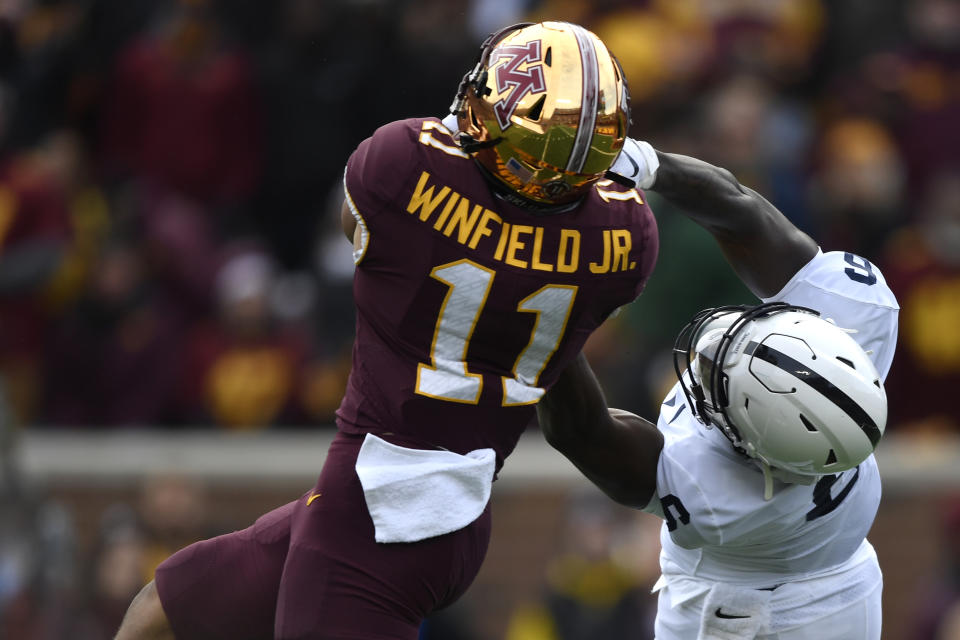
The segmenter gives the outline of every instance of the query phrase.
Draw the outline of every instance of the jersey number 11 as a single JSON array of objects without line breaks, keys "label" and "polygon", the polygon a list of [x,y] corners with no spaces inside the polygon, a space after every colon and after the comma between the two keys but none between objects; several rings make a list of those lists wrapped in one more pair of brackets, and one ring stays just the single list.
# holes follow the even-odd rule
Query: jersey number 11
[{"label": "jersey number 11", "polygon": [[[466,360],[469,343],[490,291],[496,272],[466,259],[434,267],[430,276],[446,285],[448,289],[440,309],[430,349],[430,363],[419,363],[417,372],[416,393],[437,399],[468,404],[478,404],[481,395],[483,376],[469,372]],[[536,403],[545,391],[535,385],[550,358],[557,349],[565,331],[577,290],[576,286],[547,284],[521,300],[517,306],[517,312],[537,314],[529,342],[513,364],[512,377],[502,376],[502,406],[516,406]]]}]

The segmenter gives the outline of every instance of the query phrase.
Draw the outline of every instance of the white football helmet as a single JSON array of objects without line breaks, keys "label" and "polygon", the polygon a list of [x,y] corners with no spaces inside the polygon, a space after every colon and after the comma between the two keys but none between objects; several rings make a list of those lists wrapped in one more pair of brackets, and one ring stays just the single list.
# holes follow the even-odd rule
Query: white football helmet
[{"label": "white football helmet", "polygon": [[722,307],[701,312],[681,331],[674,348],[675,367],[690,406],[705,425],[717,425],[737,449],[759,462],[768,477],[772,468],[807,477],[840,472],[857,466],[873,452],[885,429],[887,413],[886,394],[877,371],[868,355],[845,331],[819,316],[816,311],[779,302],[750,307]]}]

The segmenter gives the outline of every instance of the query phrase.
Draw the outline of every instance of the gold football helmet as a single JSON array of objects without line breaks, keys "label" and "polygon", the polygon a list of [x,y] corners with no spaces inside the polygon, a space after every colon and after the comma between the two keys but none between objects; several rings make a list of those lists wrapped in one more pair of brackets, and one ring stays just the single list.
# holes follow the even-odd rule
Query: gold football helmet
[{"label": "gold football helmet", "polygon": [[476,66],[464,76],[451,110],[458,118],[460,145],[471,154],[502,192],[519,195],[522,203],[549,207],[577,201],[609,169],[622,148],[629,124],[629,93],[619,64],[597,36],[578,25],[562,22],[515,24],[489,36],[484,42]]}]

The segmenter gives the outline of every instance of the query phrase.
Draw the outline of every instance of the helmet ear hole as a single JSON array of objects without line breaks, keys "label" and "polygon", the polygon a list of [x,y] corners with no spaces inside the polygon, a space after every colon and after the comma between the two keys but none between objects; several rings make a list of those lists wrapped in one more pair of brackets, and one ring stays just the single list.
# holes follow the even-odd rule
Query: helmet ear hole
[{"label": "helmet ear hole", "polygon": [[552,47],[548,47],[545,54],[544,59],[544,64],[548,67],[552,67]]},{"label": "helmet ear hole", "polygon": [[834,450],[830,449],[826,460],[824,464],[827,465],[833,464],[837,462],[837,458]]}]

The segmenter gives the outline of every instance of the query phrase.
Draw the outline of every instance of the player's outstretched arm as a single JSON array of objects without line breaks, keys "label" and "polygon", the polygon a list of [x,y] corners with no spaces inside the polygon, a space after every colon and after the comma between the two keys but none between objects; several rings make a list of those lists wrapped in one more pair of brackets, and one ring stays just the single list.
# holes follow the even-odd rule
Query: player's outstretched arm
[{"label": "player's outstretched arm", "polygon": [[603,392],[584,355],[580,354],[577,359],[567,367],[558,380],[537,404],[537,411],[541,428],[548,442],[567,457],[589,479],[615,501],[634,508],[643,508],[654,494],[658,460],[663,444],[663,437],[652,423],[629,412],[608,408]]},{"label": "player's outstretched arm", "polygon": [[726,257],[745,284],[759,297],[769,297],[777,293],[817,252],[817,243],[795,226],[774,206],[758,193],[740,184],[730,171],[691,157],[657,151],[659,165],[651,189],[686,212],[689,217],[714,235]]}]

